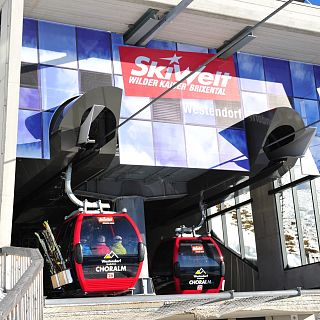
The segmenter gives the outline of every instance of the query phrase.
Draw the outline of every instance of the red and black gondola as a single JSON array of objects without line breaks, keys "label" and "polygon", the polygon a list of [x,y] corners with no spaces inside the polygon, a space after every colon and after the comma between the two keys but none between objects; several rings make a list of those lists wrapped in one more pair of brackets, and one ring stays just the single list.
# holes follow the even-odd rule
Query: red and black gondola
[{"label": "red and black gondola", "polygon": [[214,293],[220,292],[224,287],[224,279],[225,269],[223,257],[220,249],[215,241],[209,236],[198,236],[179,236],[163,241],[156,250],[152,264],[152,276],[155,288],[157,294],[172,294],[176,293],[181,294]]},{"label": "red and black gondola", "polygon": [[62,256],[66,258],[67,264],[75,281],[68,287],[86,294],[118,294],[127,292],[133,289],[139,277],[144,259],[144,245],[139,230],[134,222],[127,213],[110,213],[92,212],[86,213],[78,211],[65,221],[58,233],[57,240],[61,247]]}]

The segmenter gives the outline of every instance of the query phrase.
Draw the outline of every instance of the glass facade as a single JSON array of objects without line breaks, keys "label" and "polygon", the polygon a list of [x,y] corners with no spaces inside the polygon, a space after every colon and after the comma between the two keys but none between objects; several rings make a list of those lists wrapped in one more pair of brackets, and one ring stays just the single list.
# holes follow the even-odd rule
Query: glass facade
[{"label": "glass facade", "polygon": [[[136,130],[127,124],[119,130],[119,142],[120,161],[124,164],[139,164],[146,163],[150,165],[207,168],[242,171],[250,171],[247,151],[245,131],[241,120],[245,117],[277,107],[294,107],[300,114],[307,125],[320,119],[319,107],[320,93],[320,66],[241,53],[233,55],[236,75],[239,79],[240,101],[200,99],[194,98],[160,99],[135,117]],[[124,45],[122,35],[103,31],[24,18],[20,95],[19,137],[17,149],[19,157],[40,158],[50,158],[48,130],[52,114],[63,101],[100,85],[113,85],[124,88],[123,66],[121,66],[119,48]],[[167,41],[152,40],[144,50],[152,49],[177,51],[185,54],[213,54],[215,49]],[[131,96],[123,94],[121,110],[121,119],[126,119],[151,101],[149,90],[145,90],[145,96]],[[142,136],[130,146],[126,141],[133,140],[128,136],[133,130],[138,134],[151,134],[143,151],[144,161],[140,157]],[[309,147],[320,168],[320,124],[317,134]],[[27,123],[33,122],[34,114],[26,111],[36,111],[43,114],[39,116],[40,134],[35,136]],[[30,137],[35,138],[30,150]],[[207,73],[202,80],[209,82]],[[163,130],[171,133],[170,140],[166,134]]]},{"label": "glass facade", "polygon": [[320,0],[305,0],[304,3],[314,5],[320,6]]},{"label": "glass facade", "polygon": [[274,183],[279,223],[283,249],[284,261],[284,267],[290,268],[308,264],[320,261],[319,236],[319,223],[320,219],[319,212],[320,205],[319,200],[319,196],[320,178],[311,179],[302,173],[300,164],[299,163],[294,167],[288,173]]},{"label": "glass facade", "polygon": [[241,190],[228,196],[223,202],[207,209],[207,216],[214,215],[208,222],[209,229],[217,239],[223,243],[226,247],[230,249],[236,254],[254,264],[257,262],[257,255],[255,241],[255,237],[253,217],[250,196],[249,187]]}]

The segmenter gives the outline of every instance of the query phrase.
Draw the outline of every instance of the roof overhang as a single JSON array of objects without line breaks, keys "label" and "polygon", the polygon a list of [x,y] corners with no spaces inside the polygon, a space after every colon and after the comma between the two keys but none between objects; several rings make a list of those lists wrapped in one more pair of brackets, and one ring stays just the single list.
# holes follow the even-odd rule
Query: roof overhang
[{"label": "roof overhang", "polygon": [[[169,24],[164,27],[157,35],[158,39],[187,43],[212,48],[217,48],[248,25],[252,25],[261,20],[285,2],[281,0],[268,0],[262,2],[258,0],[239,1],[235,0],[227,0],[223,1],[213,0],[208,1],[199,0],[194,1]],[[24,16],[34,18],[104,30],[120,33],[124,33],[150,8],[158,9],[160,14],[164,14],[177,5],[181,0],[160,0],[156,1],[146,0],[93,0],[89,1],[83,0],[77,0],[77,7],[71,2],[59,0],[25,0]],[[256,39],[244,47],[241,51],[260,55],[320,64],[319,48],[320,22],[320,7],[305,4],[298,2],[295,1],[255,31]]]}]

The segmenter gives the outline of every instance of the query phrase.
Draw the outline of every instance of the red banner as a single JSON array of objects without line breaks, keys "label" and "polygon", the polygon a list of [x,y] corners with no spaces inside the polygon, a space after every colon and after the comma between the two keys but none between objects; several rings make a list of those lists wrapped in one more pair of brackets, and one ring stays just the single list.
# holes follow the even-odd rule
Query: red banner
[{"label": "red banner", "polygon": [[[120,49],[120,57],[122,70],[123,74],[124,88],[126,96],[133,96],[156,97],[162,93],[196,69],[203,63],[213,56],[212,54],[153,49],[128,47],[122,46]],[[213,61],[190,76],[167,94],[163,98],[178,98],[220,100],[239,101],[240,97],[233,59],[234,58],[230,57],[224,60],[218,58]]]}]

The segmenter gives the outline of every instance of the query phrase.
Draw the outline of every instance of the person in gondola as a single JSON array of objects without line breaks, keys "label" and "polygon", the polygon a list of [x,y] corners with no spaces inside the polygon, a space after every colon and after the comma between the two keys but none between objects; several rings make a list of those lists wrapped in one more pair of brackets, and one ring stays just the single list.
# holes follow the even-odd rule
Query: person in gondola
[{"label": "person in gondola", "polygon": [[100,234],[97,238],[97,242],[93,245],[92,246],[92,253],[95,255],[105,255],[111,252],[110,248],[107,246],[105,240],[106,242],[105,236],[101,235]]},{"label": "person in gondola", "polygon": [[125,248],[122,243],[122,237],[118,235],[113,238],[113,243],[111,247],[111,249],[115,254],[120,255],[125,255],[127,252]]},{"label": "person in gondola", "polygon": [[82,237],[84,238],[81,238],[82,251],[84,256],[88,256],[92,255],[92,251],[90,245],[89,245],[87,237]]}]

